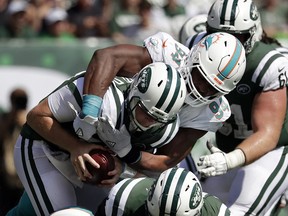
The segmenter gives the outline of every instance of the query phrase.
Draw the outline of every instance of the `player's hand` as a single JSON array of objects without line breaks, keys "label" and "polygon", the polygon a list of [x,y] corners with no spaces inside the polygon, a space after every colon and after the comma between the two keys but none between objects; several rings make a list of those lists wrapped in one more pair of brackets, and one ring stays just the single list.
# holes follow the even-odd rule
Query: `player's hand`
[{"label": "player's hand", "polygon": [[78,139],[79,144],[75,145],[75,147],[70,149],[70,159],[78,176],[82,181],[86,181],[86,178],[92,178],[92,176],[89,172],[85,164],[86,161],[96,168],[99,168],[100,166],[89,154],[89,152],[93,149],[98,149],[105,150],[104,146],[88,143],[84,140]]},{"label": "player's hand", "polygon": [[123,126],[119,130],[115,129],[114,125],[108,117],[99,117],[97,124],[97,134],[102,141],[115,153],[121,158],[125,157],[130,151],[131,151],[132,147],[130,139],[131,139],[129,132],[127,130],[125,125],[121,125]]},{"label": "player's hand", "polygon": [[97,185],[99,186],[108,187],[113,187],[119,180],[120,176],[122,172],[123,167],[122,166],[123,162],[119,159],[120,158],[114,157],[115,163],[115,169],[109,172],[108,171],[108,176],[112,177],[109,179],[103,180],[102,179],[101,184]]},{"label": "player's hand", "polygon": [[84,118],[82,118],[77,114],[76,113],[76,117],[73,122],[73,127],[75,132],[78,136],[78,137],[87,141],[91,139],[94,134],[96,133],[96,128],[98,120],[98,118],[95,118],[91,116],[86,115]]},{"label": "player's hand", "polygon": [[207,146],[211,153],[210,155],[201,156],[199,159],[198,166],[199,166],[204,168],[199,169],[200,174],[205,177],[220,175],[224,174],[226,173],[228,169],[226,157],[226,154],[216,147],[211,144],[212,143],[207,142]]},{"label": "player's hand", "polygon": [[79,113],[72,103],[68,102],[69,105],[71,109],[75,112],[75,116],[76,116],[73,122],[73,127],[75,132],[78,136],[80,138],[86,140],[84,141],[89,141],[96,132],[96,127],[98,119],[98,117],[96,117],[96,118],[89,115],[84,116],[86,117],[80,116],[81,113]]}]

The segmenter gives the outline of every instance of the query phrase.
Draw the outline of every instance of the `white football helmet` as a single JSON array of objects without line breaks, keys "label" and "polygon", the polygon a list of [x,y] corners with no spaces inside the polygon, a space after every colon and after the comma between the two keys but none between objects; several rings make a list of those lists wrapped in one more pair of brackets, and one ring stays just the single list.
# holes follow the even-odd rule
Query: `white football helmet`
[{"label": "white football helmet", "polygon": [[[148,65],[143,68],[134,78],[128,93],[128,100],[127,105],[132,117],[131,122],[135,124],[129,124],[139,128],[143,131],[147,130],[156,125],[152,125],[149,127],[144,127],[139,123],[137,121],[135,117],[135,110],[136,106],[139,106],[150,116],[159,124],[163,125],[169,123],[173,121],[177,118],[177,115],[184,102],[186,94],[186,85],[184,80],[180,73],[173,67],[161,62],[157,62]],[[129,127],[130,131],[134,129]]]},{"label": "white football helmet", "polygon": [[188,19],[183,25],[180,30],[179,35],[179,42],[185,45],[188,38],[196,34],[201,32],[206,31],[206,27],[207,15],[205,14],[200,14],[198,15],[197,15]]},{"label": "white football helmet", "polygon": [[149,192],[146,202],[149,214],[153,216],[171,215],[180,216],[193,216],[200,215],[201,209],[204,203],[202,193],[202,188],[199,181],[195,175],[190,171],[186,170],[183,168],[170,168],[162,173],[152,186]]},{"label": "white football helmet", "polygon": [[[227,94],[234,89],[242,77],[246,67],[246,62],[245,51],[241,43],[237,38],[230,34],[222,32],[215,33],[205,36],[200,42],[193,46],[187,59],[186,60],[186,66],[180,69],[182,75],[187,83],[187,96],[184,102],[195,107],[210,103],[223,95]],[[199,73],[199,71],[208,83],[216,89],[215,94],[207,96],[201,94],[193,81],[193,74]]]},{"label": "white football helmet", "polygon": [[208,18],[207,23],[207,31],[210,33],[221,31],[233,34],[241,34],[247,36],[243,44],[247,54],[251,51],[255,43],[255,42],[261,40],[263,31],[261,23],[260,15],[256,6],[252,0],[240,0],[236,1],[232,0],[216,0],[209,10]]},{"label": "white football helmet", "polygon": [[55,212],[50,215],[51,216],[94,216],[94,214],[90,211],[89,210],[78,207],[70,207],[72,208],[63,209]]}]

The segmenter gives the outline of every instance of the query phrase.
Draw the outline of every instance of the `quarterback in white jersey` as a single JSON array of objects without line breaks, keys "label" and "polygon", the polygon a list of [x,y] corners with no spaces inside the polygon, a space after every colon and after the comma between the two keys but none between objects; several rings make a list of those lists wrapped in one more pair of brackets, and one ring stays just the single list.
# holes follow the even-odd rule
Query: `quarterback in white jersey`
[{"label": "quarterback in white jersey", "polygon": [[[130,153],[129,159],[134,158],[140,162],[148,155],[154,156],[148,152],[140,158],[138,153],[143,149],[148,151],[162,146],[169,142],[177,132],[179,126],[178,111],[183,105],[186,93],[186,87],[183,77],[172,67],[163,63],[152,63],[143,68],[133,80],[126,78],[115,78],[104,97],[99,122],[95,122],[96,132],[88,143],[78,138],[74,131],[73,122],[81,109],[84,72],[78,74],[66,81],[44,99],[28,113],[27,121],[23,128],[15,146],[14,155],[16,170],[31,201],[37,215],[48,215],[57,210],[78,205],[79,194],[84,207],[93,211],[97,206],[97,202],[106,196],[109,189],[95,186],[89,188],[96,197],[92,204],[90,195],[85,193],[85,181],[89,176],[85,163],[91,163],[96,169],[100,166],[89,156],[89,152],[96,148],[105,149],[109,148],[117,153],[116,162],[112,181],[116,182],[122,171],[122,164],[119,160],[125,161]],[[110,132],[117,128],[122,132],[111,138],[102,134],[103,124]],[[132,147],[127,151],[123,148],[117,149],[119,138],[125,143],[129,145],[131,140]],[[114,138],[115,142],[110,147],[109,142]],[[127,140],[123,140],[123,135]]]}]

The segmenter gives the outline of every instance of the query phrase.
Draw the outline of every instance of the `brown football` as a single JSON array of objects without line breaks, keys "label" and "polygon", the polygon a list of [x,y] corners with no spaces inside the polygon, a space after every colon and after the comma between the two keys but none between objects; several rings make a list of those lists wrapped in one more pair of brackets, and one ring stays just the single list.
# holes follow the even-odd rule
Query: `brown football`
[{"label": "brown football", "polygon": [[86,182],[92,184],[97,184],[101,182],[102,180],[111,178],[107,174],[108,172],[114,170],[115,168],[115,162],[113,156],[107,151],[98,149],[94,149],[89,153],[94,160],[101,166],[98,169],[94,167],[90,164],[91,163],[85,162],[86,167],[93,177],[91,179],[87,178]]}]

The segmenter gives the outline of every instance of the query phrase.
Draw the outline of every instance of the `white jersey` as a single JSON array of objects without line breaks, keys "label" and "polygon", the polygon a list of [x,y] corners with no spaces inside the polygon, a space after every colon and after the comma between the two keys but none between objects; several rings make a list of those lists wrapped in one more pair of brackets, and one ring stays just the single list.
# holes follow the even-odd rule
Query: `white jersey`
[{"label": "white jersey", "polygon": [[[180,118],[180,127],[185,128],[192,128],[207,131],[216,132],[230,116],[231,112],[229,104],[226,98],[223,96],[207,105],[199,107],[192,107],[188,105],[184,105],[179,114]],[[176,68],[180,68],[185,66],[185,61],[190,51],[187,47],[173,39],[168,33],[160,32],[144,40],[144,45],[147,49],[154,63],[155,62],[163,62],[172,66]]]}]

